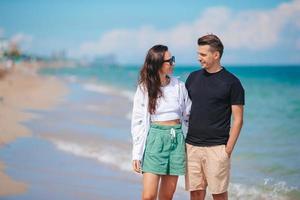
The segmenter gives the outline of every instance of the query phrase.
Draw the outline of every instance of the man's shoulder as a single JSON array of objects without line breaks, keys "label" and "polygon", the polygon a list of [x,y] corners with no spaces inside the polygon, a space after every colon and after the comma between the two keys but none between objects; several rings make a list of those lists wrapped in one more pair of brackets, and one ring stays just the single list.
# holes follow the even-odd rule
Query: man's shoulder
[{"label": "man's shoulder", "polygon": [[201,75],[203,71],[203,69],[199,69],[199,70],[194,71],[190,73],[186,80],[185,85],[187,89],[190,88],[195,79],[199,79],[199,78]]},{"label": "man's shoulder", "polygon": [[198,77],[202,75],[203,73],[203,69],[199,69],[199,70],[194,71],[190,73],[187,79],[188,80],[190,81],[191,80],[195,78],[196,77]]},{"label": "man's shoulder", "polygon": [[225,68],[224,69],[223,77],[225,80],[226,81],[230,83],[233,83],[240,82],[239,78],[231,72],[229,71]]},{"label": "man's shoulder", "polygon": [[191,72],[189,76],[194,76],[199,75],[203,73],[203,69],[198,69],[200,70],[196,70],[192,72]]}]

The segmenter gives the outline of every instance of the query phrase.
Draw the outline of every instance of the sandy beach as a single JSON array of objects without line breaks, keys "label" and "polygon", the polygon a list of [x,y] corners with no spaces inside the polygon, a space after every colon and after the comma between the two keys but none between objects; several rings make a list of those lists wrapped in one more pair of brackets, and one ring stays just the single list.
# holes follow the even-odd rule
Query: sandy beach
[{"label": "sandy beach", "polygon": [[[33,70],[18,70],[5,76],[0,79],[0,139],[1,143],[0,152],[0,199],[11,200],[53,199],[72,200],[96,200],[139,199],[142,191],[142,177],[133,173],[131,169],[131,152],[130,115],[136,79],[133,75],[137,73],[137,69],[125,68],[78,67],[76,68],[47,68],[37,72]],[[253,73],[249,67],[250,72],[242,72],[243,79],[250,94],[248,100],[253,109],[249,109],[246,117],[248,121],[233,157],[232,166],[232,179],[229,189],[229,199],[245,199],[249,200],[266,199],[291,200],[299,199],[298,180],[298,155],[295,146],[297,139],[288,137],[280,138],[283,133],[292,135],[298,127],[297,123],[285,122],[290,126],[281,126],[278,132],[273,132],[274,124],[280,124],[282,118],[270,118],[272,126],[258,126],[262,118],[256,115],[257,103],[264,105],[265,94],[271,91],[269,87],[281,88],[283,83],[291,85],[286,90],[286,94],[294,94],[295,99],[284,104],[292,106],[286,109],[294,109],[293,105],[297,106],[295,91],[299,89],[298,79],[283,79],[276,76],[268,82],[263,78],[264,88],[260,77],[254,79],[248,75]],[[180,177],[174,200],[189,200],[188,193],[184,191],[184,178]],[[281,116],[277,114],[278,103],[269,105],[273,108],[261,113],[262,117],[272,111],[274,116]],[[270,142],[268,133],[279,138],[273,141],[277,146]],[[288,112],[289,116],[296,121],[298,114],[293,112]],[[181,68],[181,75],[193,70]],[[260,137],[260,148],[255,146]],[[278,110],[283,115],[283,110]],[[206,199],[212,199],[209,195]]]},{"label": "sandy beach", "polygon": [[[47,110],[52,108],[63,100],[64,95],[67,93],[67,89],[63,84],[63,83],[54,78],[48,78],[37,75],[36,70],[38,66],[23,65],[18,64],[14,70],[1,76],[0,81],[0,148],[2,148],[20,137],[31,137],[31,131],[26,127],[22,123],[39,116],[30,112],[30,110]],[[26,191],[27,187],[26,183],[10,178],[5,172],[6,167],[4,162],[0,161],[0,196],[12,195],[22,193]]]}]

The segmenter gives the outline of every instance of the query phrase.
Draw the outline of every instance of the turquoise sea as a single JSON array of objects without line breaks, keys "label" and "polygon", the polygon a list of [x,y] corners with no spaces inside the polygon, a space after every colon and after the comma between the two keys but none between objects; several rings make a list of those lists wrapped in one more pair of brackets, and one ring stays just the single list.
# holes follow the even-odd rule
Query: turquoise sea
[{"label": "turquoise sea", "polygon": [[[300,66],[224,66],[240,79],[245,89],[246,99],[244,121],[244,125],[232,158],[232,177],[229,191],[232,199],[300,199],[300,89]],[[119,171],[124,171],[129,174],[131,169],[130,164],[131,141],[130,126],[130,114],[132,107],[132,99],[137,83],[139,66],[94,66],[56,69],[52,68],[42,69],[41,74],[53,76],[57,76],[66,81],[71,90],[65,106],[46,114],[50,118],[55,119],[52,124],[41,122],[32,126],[35,130],[42,129],[52,130],[42,136],[53,142],[59,150],[71,153],[77,156],[96,160],[101,165],[109,166]],[[198,70],[201,66],[175,66],[174,74],[184,82],[190,72]],[[183,179],[180,179],[179,188],[183,186]],[[133,193],[139,192],[132,187]],[[181,188],[178,192],[184,193]],[[64,134],[54,134],[59,132]],[[59,123],[64,121],[63,125]]]}]

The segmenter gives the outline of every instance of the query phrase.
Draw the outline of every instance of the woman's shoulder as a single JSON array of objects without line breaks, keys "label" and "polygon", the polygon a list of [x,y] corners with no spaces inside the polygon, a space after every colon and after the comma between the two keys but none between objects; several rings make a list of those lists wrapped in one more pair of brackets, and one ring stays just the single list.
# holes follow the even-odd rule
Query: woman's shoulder
[{"label": "woman's shoulder", "polygon": [[180,86],[184,85],[184,82],[179,79],[179,77],[171,76],[170,79],[171,77],[171,82],[175,84]]},{"label": "woman's shoulder", "polygon": [[147,90],[144,85],[140,83],[140,84],[137,85],[136,93],[137,92],[141,94],[143,94],[147,93]]}]

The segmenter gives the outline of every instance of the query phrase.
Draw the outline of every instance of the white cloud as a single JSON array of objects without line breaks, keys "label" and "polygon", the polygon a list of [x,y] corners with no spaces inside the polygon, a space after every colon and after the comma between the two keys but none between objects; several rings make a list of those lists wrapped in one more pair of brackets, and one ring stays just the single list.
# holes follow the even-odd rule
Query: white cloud
[{"label": "white cloud", "polygon": [[80,45],[79,51],[71,51],[71,55],[81,56],[86,55],[116,54],[122,60],[132,60],[136,57],[144,56],[147,50],[154,44],[161,43],[168,45],[172,51],[183,55],[195,51],[196,41],[199,36],[209,33],[213,33],[218,35],[224,43],[226,49],[248,49],[257,50],[266,49],[273,47],[281,41],[280,35],[289,25],[300,30],[300,0],[295,0],[290,2],[281,4],[276,8],[268,10],[251,10],[238,12],[233,11],[226,7],[216,7],[208,8],[195,22],[180,24],[175,27],[165,30],[159,30],[154,27],[150,26],[141,27],[137,29],[117,29],[107,32],[95,41],[88,41]]},{"label": "white cloud", "polygon": [[33,37],[30,35],[29,35],[22,33],[18,33],[10,37],[10,44],[13,44],[18,46],[22,49],[20,50],[26,50],[30,49],[32,45]]},{"label": "white cloud", "polygon": [[12,43],[19,44],[24,43],[28,43],[32,42],[32,36],[21,33],[16,33],[18,34],[13,35],[10,40]]},{"label": "white cloud", "polygon": [[4,29],[0,27],[0,37],[4,37],[8,40],[8,46],[13,45],[18,45],[16,46],[21,47],[22,50],[27,50],[31,47],[33,38],[32,36],[27,34],[21,33],[17,33],[11,36],[10,37],[5,37],[5,34]]}]

